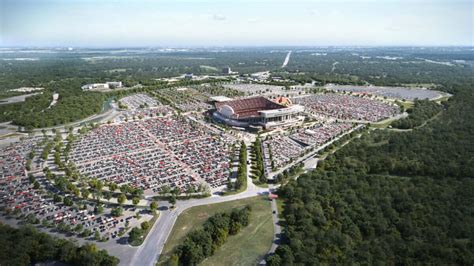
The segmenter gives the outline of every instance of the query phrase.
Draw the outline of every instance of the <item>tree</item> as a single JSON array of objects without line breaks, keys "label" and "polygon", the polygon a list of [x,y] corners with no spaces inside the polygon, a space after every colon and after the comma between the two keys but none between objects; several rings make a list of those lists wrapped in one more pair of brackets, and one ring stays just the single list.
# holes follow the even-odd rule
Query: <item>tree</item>
[{"label": "tree", "polygon": [[234,210],[230,212],[218,213],[211,217],[204,223],[203,228],[192,232],[187,235],[183,243],[177,247],[174,253],[178,258],[174,257],[169,263],[174,263],[179,262],[185,265],[194,265],[198,264],[206,258],[212,255],[217,248],[224,244],[229,234],[237,233],[240,228],[248,225],[247,221],[248,217],[238,217],[241,216],[249,216],[250,212],[250,207],[246,207],[240,210]]},{"label": "tree", "polygon": [[36,180],[36,178],[32,175],[34,174],[29,173],[28,176],[29,181],[32,185]]},{"label": "tree", "polygon": [[170,193],[171,190],[169,186],[167,185],[165,185],[161,187],[160,194],[164,194],[163,195]]},{"label": "tree", "polygon": [[179,264],[179,256],[177,254],[173,254],[173,256],[172,254],[169,260],[168,263],[169,266],[178,266]]},{"label": "tree", "polygon": [[145,221],[141,223],[141,229],[145,231],[149,229],[150,227],[150,225],[148,221]]},{"label": "tree", "polygon": [[74,202],[73,201],[70,197],[65,197],[63,200],[64,204],[67,206],[72,206]]},{"label": "tree", "polygon": [[122,215],[123,213],[123,208],[121,207],[115,207],[117,208],[113,208],[111,211],[111,215],[115,217],[118,217]]},{"label": "tree", "polygon": [[136,205],[140,202],[140,199],[136,197],[135,196],[132,200],[133,205],[137,206]]},{"label": "tree", "polygon": [[170,196],[168,200],[170,204],[174,206],[176,203],[176,198],[173,194],[173,196]]},{"label": "tree", "polygon": [[152,201],[150,204],[150,210],[154,213],[155,213],[158,207],[158,203],[156,201]]},{"label": "tree", "polygon": [[117,201],[120,205],[124,204],[127,199],[125,195],[124,194],[120,194],[117,198]]},{"label": "tree", "polygon": [[91,235],[92,233],[93,232],[89,229],[88,228],[84,229],[84,230],[81,235],[83,237],[87,237]]},{"label": "tree", "polygon": [[132,229],[129,233],[129,235],[128,242],[132,244],[133,245],[141,244],[141,243],[143,239],[143,233],[144,233],[142,229],[135,227],[136,228],[132,228]]},{"label": "tree", "polygon": [[[104,207],[100,204],[99,204],[95,206],[94,209],[94,213],[97,214],[102,214],[104,211]],[[120,216],[119,214],[118,216]]]},{"label": "tree", "polygon": [[76,224],[78,225],[74,228],[74,231],[78,234],[80,234],[81,233],[83,229],[83,225],[79,223],[80,224]]},{"label": "tree", "polygon": [[118,264],[118,260],[108,255],[106,251],[102,250],[98,250],[95,246],[88,244],[81,247],[77,246],[72,242],[64,239],[54,238],[47,234],[39,231],[35,228],[31,226],[24,226],[16,229],[0,224],[0,234],[2,237],[2,245],[0,245],[0,254],[8,254],[8,256],[2,255],[0,261],[2,265],[30,265],[40,263],[46,263],[49,261],[56,261],[71,265],[109,265],[113,266]]},{"label": "tree", "polygon": [[56,194],[55,194],[53,198],[54,202],[62,202],[63,199],[60,195]]},{"label": "tree", "polygon": [[109,182],[108,186],[110,191],[113,192],[117,190],[118,186],[117,184],[113,182]]},{"label": "tree", "polygon": [[83,198],[85,199],[89,199],[88,198],[90,194],[89,190],[84,188],[81,193]]},{"label": "tree", "polygon": [[101,239],[101,235],[100,235],[99,231],[96,230],[94,234],[94,238],[97,242],[98,241]]},{"label": "tree", "polygon": [[282,245],[278,246],[275,252],[281,259],[282,264],[287,265],[292,265],[294,262],[294,258],[293,253],[291,249],[288,245]]},{"label": "tree", "polygon": [[280,266],[281,264],[281,259],[279,255],[277,254],[273,254],[269,256],[268,257],[266,260],[266,264],[269,266]]}]

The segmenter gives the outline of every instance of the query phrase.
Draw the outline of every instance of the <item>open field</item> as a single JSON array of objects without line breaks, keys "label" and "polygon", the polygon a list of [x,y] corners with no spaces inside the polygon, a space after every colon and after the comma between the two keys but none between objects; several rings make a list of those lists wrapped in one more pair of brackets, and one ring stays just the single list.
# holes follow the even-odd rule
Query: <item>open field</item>
[{"label": "open field", "polygon": [[203,265],[255,265],[269,249],[272,243],[273,235],[272,216],[270,204],[266,197],[257,196],[251,198],[210,205],[205,205],[189,209],[182,213],[178,218],[160,257],[160,263],[164,262],[169,256],[172,250],[183,241],[185,237],[190,231],[198,229],[208,218],[216,213],[221,212],[228,211],[234,208],[241,208],[247,205],[252,205],[251,223],[235,236],[230,236],[224,245],[218,249],[214,255],[203,262]]}]

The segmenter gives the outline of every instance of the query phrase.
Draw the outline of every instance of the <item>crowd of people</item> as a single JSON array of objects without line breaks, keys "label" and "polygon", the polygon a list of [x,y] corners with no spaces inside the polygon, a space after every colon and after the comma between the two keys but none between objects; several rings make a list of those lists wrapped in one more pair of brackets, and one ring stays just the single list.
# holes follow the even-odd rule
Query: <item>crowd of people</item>
[{"label": "crowd of people", "polygon": [[318,114],[327,116],[341,120],[351,120],[375,122],[391,117],[399,113],[400,109],[398,106],[380,101],[367,98],[346,95],[332,94],[321,94],[317,95],[310,95],[312,96],[298,98],[296,102],[305,106],[306,110]]}]

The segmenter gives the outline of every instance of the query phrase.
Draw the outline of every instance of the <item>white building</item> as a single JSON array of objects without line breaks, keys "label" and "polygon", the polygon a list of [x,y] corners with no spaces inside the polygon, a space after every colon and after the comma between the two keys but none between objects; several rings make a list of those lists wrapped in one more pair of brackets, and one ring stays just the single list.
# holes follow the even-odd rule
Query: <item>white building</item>
[{"label": "white building", "polygon": [[112,88],[120,88],[123,86],[121,81],[111,81],[113,82],[99,83],[88,84],[81,86],[82,90],[104,90]]}]

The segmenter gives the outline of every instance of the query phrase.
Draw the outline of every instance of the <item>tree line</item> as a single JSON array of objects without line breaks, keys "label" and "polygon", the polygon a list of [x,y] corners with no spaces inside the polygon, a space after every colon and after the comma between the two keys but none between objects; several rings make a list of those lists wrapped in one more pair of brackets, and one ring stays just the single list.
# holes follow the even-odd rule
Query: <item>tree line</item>
[{"label": "tree line", "polygon": [[29,265],[52,261],[58,261],[72,265],[99,265],[103,266],[110,265],[118,265],[119,259],[109,255],[105,250],[98,250],[96,246],[92,244],[86,244],[80,247],[70,241],[62,239],[54,238],[47,234],[40,232],[32,226],[24,226],[17,229],[11,227],[0,223],[0,265]]},{"label": "tree line", "polygon": [[434,116],[443,110],[443,105],[437,103],[433,101],[427,99],[423,100],[418,100],[418,99],[414,101],[414,107],[406,110],[409,115],[408,117],[392,122],[391,126],[395,128],[404,129],[408,129],[420,126],[426,121]]},{"label": "tree line", "polygon": [[230,182],[228,183],[230,191],[231,190],[238,190],[246,186],[247,180],[247,147],[243,140],[240,145],[239,156],[239,166],[238,166],[236,182],[234,183]]},{"label": "tree line", "polygon": [[284,242],[267,261],[269,265],[318,264],[342,264],[349,263],[372,264],[471,264],[474,260],[472,236],[474,232],[474,219],[471,212],[474,207],[474,159],[472,147],[474,140],[474,92],[467,86],[453,89],[456,93],[446,104],[446,110],[435,120],[423,127],[406,132],[371,131],[343,147],[319,163],[317,170],[301,176],[282,187],[279,193],[285,202],[283,214],[286,224],[284,230]]},{"label": "tree line", "polygon": [[255,141],[252,146],[252,151],[254,159],[254,161],[252,169],[253,176],[257,179],[259,183],[266,183],[267,179],[265,173],[264,161],[263,155],[262,144],[261,140],[259,136],[258,135]]},{"label": "tree line", "polygon": [[218,213],[208,219],[204,224],[202,229],[196,230],[188,234],[185,239],[184,242],[175,249],[168,263],[171,265],[196,265],[203,261],[206,258],[212,256],[217,249],[225,243],[229,235],[236,235],[241,229],[249,224],[251,212],[251,206],[247,206],[241,209],[235,209],[229,212]]}]

